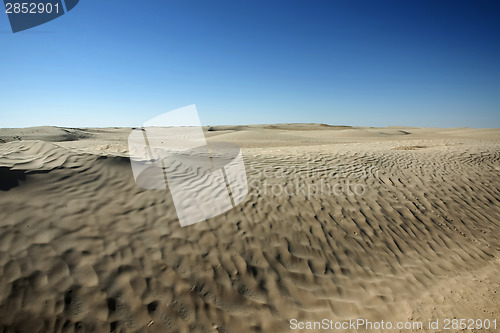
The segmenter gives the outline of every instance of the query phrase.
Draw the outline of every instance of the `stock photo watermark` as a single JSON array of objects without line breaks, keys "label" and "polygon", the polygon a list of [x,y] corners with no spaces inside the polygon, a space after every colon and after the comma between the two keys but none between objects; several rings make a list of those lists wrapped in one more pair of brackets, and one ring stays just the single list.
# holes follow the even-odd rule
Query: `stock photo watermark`
[{"label": "stock photo watermark", "polygon": [[377,330],[393,330],[418,331],[431,330],[436,331],[440,330],[445,331],[459,331],[472,330],[470,331],[483,330],[498,330],[497,319],[481,318],[459,318],[429,319],[425,321],[403,321],[395,322],[382,320],[376,321],[372,321],[364,318],[360,318],[338,321],[325,318],[319,321],[303,321],[293,318],[289,320],[290,330],[313,331],[335,331],[342,332],[348,330],[362,330],[366,331]]},{"label": "stock photo watermark", "polygon": [[357,169],[352,166],[346,166],[336,165],[330,166],[307,163],[305,167],[289,166],[285,167],[279,166],[267,166],[262,168],[255,164],[250,164],[249,186],[251,190],[251,195],[278,196],[285,195],[302,197],[308,199],[319,196],[363,196],[366,192],[366,185],[359,180],[372,176],[378,177],[378,170]]},{"label": "stock photo watermark", "polygon": [[232,209],[244,200],[248,195],[279,196],[285,195],[308,199],[320,196],[362,196],[367,192],[365,179],[372,176],[377,176],[379,170],[350,165],[320,165],[312,163],[298,166],[277,166],[257,164],[251,164],[247,174],[240,147],[234,144],[218,142],[207,144],[195,104],[167,112],[147,121],[141,126],[132,130],[128,139],[128,143],[131,165],[135,182],[140,187],[151,190],[169,190],[172,197],[181,227],[204,221]]},{"label": "stock photo watermark", "polygon": [[237,145],[226,143],[217,143],[207,144],[195,105],[190,105],[160,115],[146,122],[139,128],[134,129],[129,135],[128,142],[131,165],[136,184],[144,189],[161,190],[169,188],[181,226],[186,226],[203,221],[232,209],[246,198],[248,191],[246,172],[241,150]]},{"label": "stock photo watermark", "polygon": [[34,1],[24,0],[4,0],[5,12],[8,16],[12,31],[14,33],[26,30],[43,24],[53,20],[63,15],[73,9],[79,2],[79,0],[38,0]]}]

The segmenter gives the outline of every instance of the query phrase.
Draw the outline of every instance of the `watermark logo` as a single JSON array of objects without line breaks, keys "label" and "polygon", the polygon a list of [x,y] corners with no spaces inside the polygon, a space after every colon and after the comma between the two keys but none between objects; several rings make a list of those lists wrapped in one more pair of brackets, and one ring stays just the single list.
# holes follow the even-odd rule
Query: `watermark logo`
[{"label": "watermark logo", "polygon": [[267,165],[263,167],[257,164],[250,164],[249,185],[251,191],[251,195],[258,196],[294,196],[303,198],[309,200],[313,197],[336,196],[363,196],[366,192],[366,187],[363,181],[371,177],[378,178],[378,169],[372,168],[362,168],[352,165],[338,165],[330,164],[320,165],[307,162],[307,164],[282,166],[277,165],[271,166]]},{"label": "watermark logo", "polygon": [[244,200],[248,193],[247,179],[244,162],[240,148],[234,144],[226,143],[217,143],[207,144],[195,105],[191,105],[162,114],[144,123],[141,128],[133,130],[129,136],[128,141],[132,170],[136,184],[145,189],[166,189],[168,184],[181,226],[190,225],[218,215],[229,210]]},{"label": "watermark logo", "polygon": [[4,0],[5,8],[5,12],[8,16],[12,30],[14,33],[32,28],[48,22],[57,18],[63,15],[72,9],[78,4],[79,0],[35,0]]}]

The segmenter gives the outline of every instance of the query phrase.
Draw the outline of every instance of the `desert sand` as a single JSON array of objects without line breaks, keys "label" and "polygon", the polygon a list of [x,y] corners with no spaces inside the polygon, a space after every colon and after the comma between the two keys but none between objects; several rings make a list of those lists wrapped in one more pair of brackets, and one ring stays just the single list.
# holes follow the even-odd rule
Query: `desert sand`
[{"label": "desert sand", "polygon": [[[291,319],[304,322],[326,319],[337,321],[362,318],[372,321],[392,322],[441,320],[455,318],[496,320],[500,323],[500,129],[386,127],[378,128],[300,124],[205,127],[205,133],[210,142],[232,142],[242,147],[250,194],[235,208],[209,220],[185,227],[180,227],[169,190],[145,190],[135,185],[128,157],[127,138],[131,128],[67,128],[45,127],[0,130],[0,332],[290,332]],[[444,331],[425,327],[417,332]],[[496,332],[494,328],[470,331]],[[384,329],[360,330],[369,332],[388,331]]]}]

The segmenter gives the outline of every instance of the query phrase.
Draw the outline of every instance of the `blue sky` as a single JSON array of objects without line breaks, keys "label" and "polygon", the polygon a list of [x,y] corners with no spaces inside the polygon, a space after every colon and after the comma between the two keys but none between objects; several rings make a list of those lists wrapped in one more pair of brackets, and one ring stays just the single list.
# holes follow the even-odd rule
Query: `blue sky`
[{"label": "blue sky", "polygon": [[21,127],[45,125],[76,127],[136,126],[161,113],[190,104],[196,104],[203,124],[238,124],[308,122],[363,126],[377,126],[500,127],[500,4],[496,1],[424,1],[315,1],[295,0],[273,1],[218,1],[158,0],[154,1],[82,0],[72,11],[53,21],[29,30],[12,34],[6,13],[0,13],[0,127]]}]

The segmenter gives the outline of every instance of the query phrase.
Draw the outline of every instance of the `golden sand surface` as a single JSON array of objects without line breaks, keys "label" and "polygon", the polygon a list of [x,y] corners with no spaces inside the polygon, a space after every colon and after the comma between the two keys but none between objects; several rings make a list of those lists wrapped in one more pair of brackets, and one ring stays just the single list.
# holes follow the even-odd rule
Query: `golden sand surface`
[{"label": "golden sand surface", "polygon": [[[290,321],[348,320],[358,318],[386,322],[423,321],[459,318],[497,320],[497,330],[468,330],[480,332],[500,332],[500,129],[451,129],[396,127],[376,128],[303,124],[280,124],[276,125],[216,126],[204,128],[209,142],[232,142],[242,147],[250,194],[235,208],[204,222],[181,228],[169,190],[144,190],[135,184],[127,153],[127,138],[131,128],[96,128],[78,129],[46,127],[19,129],[0,129],[0,332],[291,332]],[[425,326],[420,332],[436,332]],[[367,332],[388,331],[376,328]],[[446,332],[463,332],[459,328]]]}]

